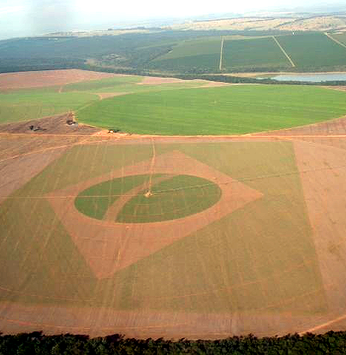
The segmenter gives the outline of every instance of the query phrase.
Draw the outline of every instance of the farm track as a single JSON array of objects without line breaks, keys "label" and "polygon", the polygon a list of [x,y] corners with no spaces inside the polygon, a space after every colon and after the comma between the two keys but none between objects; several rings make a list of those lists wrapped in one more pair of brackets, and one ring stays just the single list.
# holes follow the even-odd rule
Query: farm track
[{"label": "farm track", "polygon": [[219,69],[221,71],[222,71],[223,55],[224,39],[224,37],[222,37],[221,42],[220,56]]},{"label": "farm track", "polygon": [[339,45],[345,48],[346,48],[346,45],[342,43],[336,39],[331,36],[331,35],[326,32],[325,31],[325,35],[330,39]]},{"label": "farm track", "polygon": [[289,61],[292,66],[292,67],[296,67],[296,66],[288,54],[284,49],[276,38],[275,36],[272,36],[273,39],[276,43],[280,49]]}]

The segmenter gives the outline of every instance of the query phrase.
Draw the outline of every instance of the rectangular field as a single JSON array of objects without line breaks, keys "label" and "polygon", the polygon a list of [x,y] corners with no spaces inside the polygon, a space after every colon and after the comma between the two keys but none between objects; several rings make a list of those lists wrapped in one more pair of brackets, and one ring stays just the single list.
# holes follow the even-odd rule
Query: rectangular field
[{"label": "rectangular field", "polygon": [[249,70],[253,68],[262,68],[268,70],[271,68],[276,69],[278,68],[287,69],[291,67],[290,63],[275,42],[273,38],[267,37],[269,38],[265,38],[242,40],[227,40],[224,42],[223,59],[223,70]]},{"label": "rectangular field", "polygon": [[186,41],[183,42],[174,47],[171,52],[157,58],[150,63],[150,67],[160,69],[176,71],[181,70],[185,71],[194,70],[200,70],[217,71],[219,65],[221,45],[221,37],[211,37],[211,38]]},{"label": "rectangular field", "polygon": [[346,32],[342,33],[336,34],[331,34],[332,38],[333,38],[344,44],[346,47]]},{"label": "rectangular field", "polygon": [[281,45],[291,58],[298,69],[305,70],[327,70],[346,69],[346,49],[339,45],[322,33],[315,33],[313,34],[305,34],[282,36],[278,36],[277,38]]},{"label": "rectangular field", "polygon": [[[102,144],[75,146],[0,205],[0,266],[2,271],[0,282],[0,300],[23,303],[35,306],[49,304],[53,307],[65,306],[102,307],[117,311],[208,313],[229,315],[235,312],[279,315],[282,311],[297,315],[316,315],[324,312],[326,308],[325,296],[295,158],[291,142],[232,142],[234,143],[156,144],[156,159],[152,164],[152,145],[124,145]],[[125,224],[124,229],[129,234],[133,228],[143,231],[136,234],[141,251],[148,254],[141,259],[125,238],[119,250],[112,250],[113,239],[124,238],[116,232],[122,224],[114,223],[114,232],[111,239],[104,239],[112,225],[85,216],[74,209],[75,193],[87,181],[95,182],[116,176],[117,172],[131,171],[138,174],[147,166],[147,175],[153,169],[160,172],[161,156],[164,166],[176,167],[176,176],[203,169],[210,180],[212,175],[232,179],[233,198],[241,198],[236,191],[249,191],[255,198],[223,215],[213,214],[214,221],[200,229],[191,232],[181,215],[169,223],[178,223],[180,238],[170,242],[167,235],[160,233],[165,223]],[[161,205],[158,199],[155,209],[172,216],[166,209],[174,210],[174,205],[167,204],[167,194]],[[113,267],[116,271],[100,278],[97,271]],[[62,203],[69,207],[59,211],[53,208],[55,203]],[[87,230],[97,228],[100,232],[89,239]],[[126,259],[129,266],[117,269],[117,263]],[[183,186],[173,186],[181,189],[183,199],[189,190]],[[173,157],[169,164],[162,158],[166,155]],[[149,225],[149,233],[146,237],[144,225]],[[179,159],[190,162],[188,169]]]}]

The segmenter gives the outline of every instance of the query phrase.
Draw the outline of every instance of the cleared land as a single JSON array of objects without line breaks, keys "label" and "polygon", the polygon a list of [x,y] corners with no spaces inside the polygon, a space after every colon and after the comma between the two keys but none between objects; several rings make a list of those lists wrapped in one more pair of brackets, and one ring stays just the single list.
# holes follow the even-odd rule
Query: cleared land
[{"label": "cleared land", "polygon": [[306,34],[283,36],[278,37],[279,42],[294,62],[298,69],[308,70],[315,69],[323,69],[328,70],[328,68],[346,68],[346,49],[339,45],[329,38],[323,33],[316,33],[314,34]]},{"label": "cleared land", "polygon": [[203,134],[207,135],[240,134],[299,126],[339,117],[344,116],[346,112],[345,93],[313,87],[291,86],[232,86],[228,87],[172,90],[161,92],[144,93],[115,97],[98,102],[77,112],[78,119],[82,122],[100,127],[117,127],[124,132],[144,134],[186,135]]},{"label": "cleared land", "polygon": [[55,86],[59,86],[82,81],[97,80],[105,78],[109,78],[117,76],[116,74],[77,70],[73,69],[71,70],[63,70],[41,71],[14,73],[10,73],[0,74],[0,91],[3,90],[27,88],[31,88]]},{"label": "cleared land", "polygon": [[289,68],[290,64],[285,56],[272,38],[258,38],[260,39],[237,40],[225,41],[223,55],[223,70],[238,70],[240,69],[245,70],[251,68]]}]

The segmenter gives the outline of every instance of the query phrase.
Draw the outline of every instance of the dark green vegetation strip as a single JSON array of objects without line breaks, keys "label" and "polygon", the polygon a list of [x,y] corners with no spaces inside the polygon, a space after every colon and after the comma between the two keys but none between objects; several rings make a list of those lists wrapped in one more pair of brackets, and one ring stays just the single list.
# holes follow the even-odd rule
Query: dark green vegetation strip
[{"label": "dark green vegetation strip", "polygon": [[277,37],[281,45],[291,58],[298,69],[315,71],[313,70],[319,70],[338,69],[342,70],[346,69],[346,48],[344,48],[332,40],[322,33],[317,33],[313,34],[293,35]]},{"label": "dark green vegetation strip", "polygon": [[102,355],[119,354],[143,354],[147,355],[172,354],[247,354],[266,355],[289,354],[312,354],[316,355],[333,354],[346,354],[346,332],[331,332],[322,335],[308,334],[301,336],[296,334],[279,337],[272,337],[258,338],[252,335],[241,337],[232,337],[220,340],[191,340],[183,339],[176,341],[157,339],[138,340],[133,338],[129,339],[118,334],[90,339],[88,335],[73,335],[69,334],[63,335],[45,336],[39,332],[0,336],[0,353],[8,355],[27,354],[40,355],[63,354]]},{"label": "dark green vegetation strip", "polygon": [[185,72],[189,73],[194,72],[200,73],[201,72],[218,72],[218,68],[220,56],[219,52],[218,54],[212,54],[188,55],[184,57],[173,58],[160,60],[152,62],[149,65],[150,68],[164,71]]},{"label": "dark green vegetation strip", "polygon": [[274,38],[259,38],[261,39],[238,40],[224,41],[223,60],[223,70],[243,70],[247,68],[270,68],[286,70],[290,68],[291,66],[287,59],[282,52],[273,39]]},{"label": "dark green vegetation strip", "polygon": [[322,281],[307,214],[292,144],[288,142],[238,142],[234,143],[156,145],[156,155],[178,150],[262,193],[263,197],[246,205],[223,218],[118,272],[108,279],[97,280],[45,198],[36,198],[51,192],[151,158],[152,154],[152,145],[106,145],[76,146],[61,157],[0,205],[0,270],[0,300],[7,301],[111,307],[120,310],[167,311],[224,313],[241,312],[263,312],[267,313],[288,312],[297,315],[321,314],[327,309]]},{"label": "dark green vegetation strip", "polygon": [[117,222],[130,223],[139,223],[156,222],[181,218],[203,211],[216,203],[220,198],[222,193],[219,187],[213,182],[198,177],[185,175],[179,175],[153,185],[152,191],[152,196],[148,197],[144,196],[147,190],[143,191],[129,201],[123,208],[118,215]]},{"label": "dark green vegetation strip", "polygon": [[235,86],[219,88],[187,89],[129,95],[107,99],[79,111],[76,115],[81,122],[105,128],[112,127],[117,127],[126,132],[144,134],[187,135],[203,134],[208,135],[241,134],[263,131],[274,130],[315,123],[342,116],[346,114],[346,93],[314,87],[292,86]]}]

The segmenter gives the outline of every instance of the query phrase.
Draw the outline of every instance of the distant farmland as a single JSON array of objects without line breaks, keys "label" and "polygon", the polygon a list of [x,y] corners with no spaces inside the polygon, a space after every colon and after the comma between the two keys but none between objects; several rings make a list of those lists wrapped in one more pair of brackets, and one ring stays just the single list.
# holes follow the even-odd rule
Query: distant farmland
[{"label": "distant farmland", "polygon": [[314,34],[304,34],[278,37],[280,43],[292,59],[298,68],[304,70],[318,70],[323,69],[328,70],[331,68],[346,68],[346,49],[335,42],[322,33],[316,33]]},{"label": "distant farmland", "polygon": [[[286,71],[298,70],[303,71],[346,69],[346,49],[323,33],[297,33],[293,35],[259,36],[230,36],[206,38],[182,42],[173,47],[170,52],[153,60],[150,64],[150,68],[163,69],[176,72],[182,71],[195,72],[218,72],[220,60],[222,56],[222,72],[263,70],[268,71],[275,71],[279,70]],[[333,35],[336,39],[340,38],[340,42],[346,41],[345,35]],[[224,39],[223,52],[221,56],[221,43],[223,37]]]},{"label": "distant farmland", "polygon": [[151,62],[151,66],[154,68],[160,68],[168,70],[194,70],[192,69],[200,70],[217,71],[219,66],[221,43],[221,37],[217,37],[215,38],[209,38],[197,40],[183,42],[174,47],[170,52],[158,58]]},{"label": "distant farmland", "polygon": [[291,66],[289,62],[276,43],[273,38],[270,37],[264,38],[244,40],[226,40],[224,45],[223,58],[223,71],[232,70],[243,70],[247,68],[263,68],[267,69],[272,68],[279,68],[283,70],[288,70]]}]

